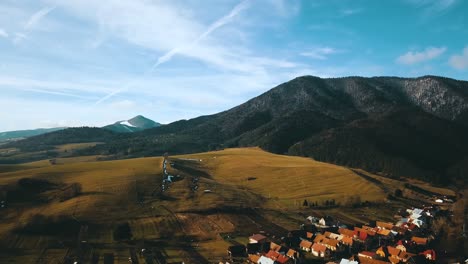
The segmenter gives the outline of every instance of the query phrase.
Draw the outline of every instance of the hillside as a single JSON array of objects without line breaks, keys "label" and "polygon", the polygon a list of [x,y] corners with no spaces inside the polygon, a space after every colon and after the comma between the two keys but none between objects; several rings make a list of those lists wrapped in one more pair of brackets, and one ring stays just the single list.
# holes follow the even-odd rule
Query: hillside
[{"label": "hillside", "polygon": [[160,124],[152,120],[140,115],[139,115],[127,120],[119,121],[113,124],[106,126],[102,128],[115,132],[120,133],[128,133],[145,130],[151,128],[158,127],[162,124]]},{"label": "hillside", "polygon": [[44,128],[29,130],[8,131],[4,132],[0,132],[0,142],[5,141],[19,140],[22,139],[29,137],[43,134],[56,131],[66,129],[63,127],[59,127],[57,128]]},{"label": "hillside", "polygon": [[312,157],[316,159],[343,165],[359,167],[375,172],[383,172],[389,175],[418,177],[444,184],[456,178],[463,179],[464,167],[460,165],[468,154],[468,140],[464,135],[468,134],[468,82],[430,76],[411,79],[388,77],[365,78],[355,77],[325,79],[308,76],[303,76],[278,86],[269,91],[234,108],[218,114],[178,122],[132,135],[127,139],[113,141],[95,148],[96,153],[105,154],[137,156],[146,155],[157,155],[169,151],[173,153],[184,153],[210,150],[227,147],[248,146],[259,146],[263,149],[276,153],[285,153]]},{"label": "hillside", "polygon": [[[468,82],[433,76],[414,78],[380,77],[368,78],[358,77],[330,78],[326,79],[310,76],[303,76],[280,85],[263,94],[229,110],[213,115],[178,121],[167,125],[118,136],[111,136],[102,141],[106,143],[81,151],[79,155],[111,155],[117,158],[161,155],[168,151],[172,154],[193,153],[232,147],[257,146],[274,153],[305,156],[336,164],[362,168],[374,172],[380,172],[392,177],[407,176],[426,179],[439,184],[447,184],[465,180],[464,176],[467,172],[464,163],[468,156],[468,122]],[[25,147],[29,143],[18,142]]]}]

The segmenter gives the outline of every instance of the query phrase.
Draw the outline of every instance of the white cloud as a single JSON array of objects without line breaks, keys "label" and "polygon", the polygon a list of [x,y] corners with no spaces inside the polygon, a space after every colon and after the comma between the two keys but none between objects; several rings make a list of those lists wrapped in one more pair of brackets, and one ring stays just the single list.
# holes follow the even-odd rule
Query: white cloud
[{"label": "white cloud", "polygon": [[26,31],[30,31],[31,30],[46,16],[52,11],[56,8],[54,7],[44,7],[30,16],[27,22],[25,23],[24,28]]},{"label": "white cloud", "polygon": [[341,11],[341,14],[345,16],[348,16],[360,13],[364,10],[361,8],[351,8],[349,9],[345,9]]},{"label": "white cloud", "polygon": [[464,48],[462,54],[458,55],[454,55],[450,57],[449,64],[454,68],[460,70],[468,69],[468,46]]},{"label": "white cloud", "polygon": [[436,58],[443,54],[447,49],[445,48],[447,47],[429,47],[422,51],[410,51],[398,57],[396,61],[401,64],[404,64],[409,65],[431,60]]},{"label": "white cloud", "polygon": [[8,38],[9,34],[3,29],[0,28],[0,37]]},{"label": "white cloud", "polygon": [[175,54],[183,52],[185,50],[189,50],[191,49],[215,30],[230,22],[236,16],[244,9],[247,7],[247,0],[244,0],[237,5],[226,15],[219,19],[208,27],[206,30],[190,43],[186,43],[185,45],[180,47],[176,47],[172,49],[159,58],[155,64],[154,63],[153,69],[166,62],[170,60]]},{"label": "white cloud", "polygon": [[300,53],[300,55],[307,57],[314,58],[312,59],[324,60],[328,59],[328,56],[331,55],[342,52],[343,51],[330,47],[317,47],[319,48],[315,48],[309,51]]},{"label": "white cloud", "polygon": [[427,16],[433,16],[442,14],[448,10],[452,8],[459,2],[461,1],[457,0],[407,0],[407,2],[416,6],[422,10],[423,10],[423,14]]}]

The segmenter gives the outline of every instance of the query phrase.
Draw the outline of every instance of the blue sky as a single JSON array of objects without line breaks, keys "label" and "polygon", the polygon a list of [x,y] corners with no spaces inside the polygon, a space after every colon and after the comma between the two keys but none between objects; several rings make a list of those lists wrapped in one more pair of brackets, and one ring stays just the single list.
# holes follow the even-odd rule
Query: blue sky
[{"label": "blue sky", "polygon": [[264,92],[281,83],[302,75],[329,77],[356,75],[363,76],[396,76],[415,77],[429,74],[468,80],[468,0],[385,0],[380,1],[340,0],[160,0],[1,0],[0,5],[0,106],[0,131],[57,126],[100,126],[141,114],[163,123],[214,113],[228,109]]}]

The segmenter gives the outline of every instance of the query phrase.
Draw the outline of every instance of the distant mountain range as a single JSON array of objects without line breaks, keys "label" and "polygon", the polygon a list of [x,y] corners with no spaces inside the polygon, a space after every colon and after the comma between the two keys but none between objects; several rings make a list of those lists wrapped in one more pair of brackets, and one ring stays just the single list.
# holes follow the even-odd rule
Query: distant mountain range
[{"label": "distant mountain range", "polygon": [[131,119],[122,121],[119,121],[111,125],[104,126],[103,128],[106,129],[119,133],[130,133],[143,130],[160,126],[161,124],[140,115],[137,116]]},{"label": "distant mountain range", "polygon": [[29,137],[43,134],[60,130],[65,129],[64,127],[60,127],[56,128],[44,128],[29,130],[22,130],[14,131],[0,132],[0,142],[10,141],[23,139]]},{"label": "distant mountain range", "polygon": [[[229,110],[213,115],[184,120],[134,133],[116,134],[106,137],[105,143],[84,151],[80,154],[104,154],[118,158],[160,155],[167,151],[171,154],[198,152],[238,146],[258,146],[270,152],[310,157],[319,160],[385,174],[392,177],[411,176],[442,184],[452,183],[459,180],[464,181],[468,170],[468,82],[433,76],[414,78],[382,77],[367,78],[359,77],[331,78],[326,79],[310,76],[303,76],[282,84],[263,94]],[[25,140],[16,143],[24,146],[31,145],[40,140],[40,136],[29,142]],[[66,139],[64,131],[50,134],[60,133],[62,139]],[[69,133],[78,133],[70,129]]]},{"label": "distant mountain range", "polygon": [[[105,126],[103,128],[114,132],[121,133],[129,133],[143,130],[160,126],[160,124],[152,120],[140,115],[138,115],[131,119],[117,122],[113,124]],[[66,127],[59,127],[55,128],[43,128],[28,130],[9,131],[5,132],[0,132],[0,142],[15,141],[23,139],[30,137],[44,134],[57,131],[66,129]]]}]

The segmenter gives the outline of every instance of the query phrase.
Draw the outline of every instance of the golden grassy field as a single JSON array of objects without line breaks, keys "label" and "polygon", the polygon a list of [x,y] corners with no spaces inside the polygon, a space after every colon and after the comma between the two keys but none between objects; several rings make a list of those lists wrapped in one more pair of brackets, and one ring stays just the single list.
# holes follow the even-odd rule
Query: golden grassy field
[{"label": "golden grassy field", "polygon": [[272,206],[284,207],[302,205],[304,198],[311,202],[317,201],[320,205],[323,201],[334,199],[338,202],[345,203],[350,196],[360,195],[362,201],[384,201],[385,195],[380,188],[360,177],[350,170],[340,166],[315,161],[307,158],[277,155],[266,152],[258,148],[239,148],[199,154],[178,156],[179,158],[202,159],[201,164],[208,169],[214,180],[225,185],[232,185],[238,188],[248,190],[274,200]]},{"label": "golden grassy field", "polygon": [[[222,234],[237,234],[236,242],[244,242],[249,233],[261,231],[274,232],[275,224],[287,228],[296,228],[303,219],[297,212],[305,210],[302,205],[304,200],[321,204],[326,200],[335,200],[345,206],[350,197],[360,196],[361,201],[383,202],[387,195],[380,185],[371,182],[347,168],[303,158],[271,154],[258,148],[239,148],[220,151],[170,157],[171,162],[179,163],[187,159],[197,161],[187,161],[206,173],[198,179],[198,191],[192,189],[193,175],[169,166],[169,174],[181,175],[181,179],[171,184],[163,196],[154,195],[155,191],[160,194],[162,178],[162,157],[156,157],[109,161],[96,161],[101,157],[89,156],[57,159],[54,166],[47,160],[15,165],[0,165],[0,185],[11,185],[23,178],[42,179],[63,184],[79,183],[82,187],[82,195],[63,201],[53,199],[45,203],[15,204],[3,211],[0,220],[0,246],[7,246],[11,251],[20,250],[19,255],[0,255],[12,263],[43,263],[30,260],[41,256],[51,263],[71,254],[67,250],[54,245],[64,239],[71,245],[76,245],[76,234],[66,238],[58,238],[52,235],[27,235],[15,233],[14,229],[26,225],[35,214],[50,217],[67,216],[79,221],[80,225],[89,224],[91,228],[86,241],[94,245],[92,252],[99,252],[101,260],[104,253],[113,253],[118,263],[126,263],[130,249],[148,241],[163,243],[159,248],[168,261],[190,261],[195,252],[185,249],[181,250],[179,245],[189,243],[205,260],[225,256],[226,249],[231,243],[222,239]],[[115,240],[114,233],[116,226],[127,222],[132,232],[133,245]],[[360,171],[386,185],[391,191],[403,185],[397,181]],[[231,208],[257,208],[244,214],[238,211],[230,212]],[[68,145],[58,147],[62,151],[84,146]],[[342,215],[347,219],[359,221],[356,215]],[[341,209],[330,209],[331,213],[344,214]],[[364,214],[366,209],[355,209],[358,215]],[[430,189],[448,193],[446,189]],[[423,182],[417,184],[429,188]]]}]

